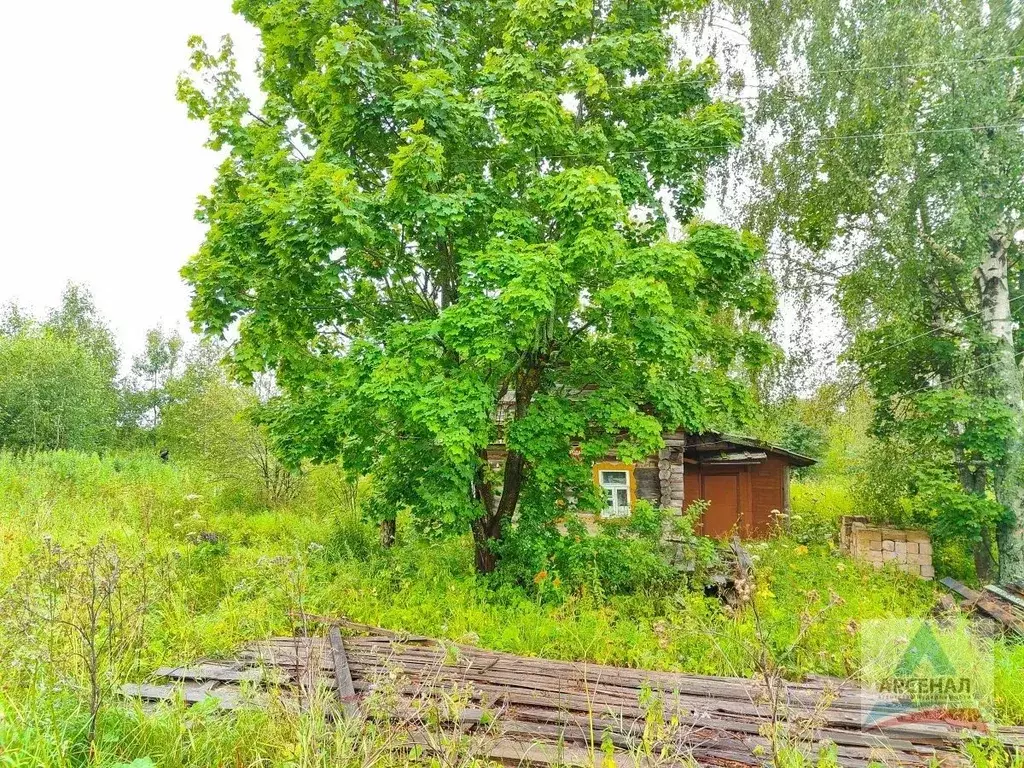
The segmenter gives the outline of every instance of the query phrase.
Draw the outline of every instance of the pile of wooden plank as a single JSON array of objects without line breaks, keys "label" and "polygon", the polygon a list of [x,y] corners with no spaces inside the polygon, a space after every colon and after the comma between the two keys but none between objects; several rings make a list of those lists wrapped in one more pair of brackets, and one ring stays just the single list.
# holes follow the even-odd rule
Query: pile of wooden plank
[{"label": "pile of wooden plank", "polygon": [[[189,703],[214,698],[226,709],[261,704],[273,689],[277,697],[299,704],[328,689],[339,715],[357,722],[384,721],[400,731],[402,748],[437,751],[449,748],[506,763],[579,766],[602,765],[610,752],[619,768],[637,765],[688,765],[753,766],[770,764],[776,751],[785,746],[813,755],[832,748],[844,766],[966,764],[962,754],[963,739],[985,734],[984,727],[958,723],[890,720],[884,727],[865,727],[865,716],[881,699],[842,681],[820,678],[798,683],[690,675],[521,657],[343,622],[344,636],[336,623],[324,637],[277,638],[251,645],[236,660],[157,670],[158,684],[126,686],[123,694],[157,702],[179,696]],[[1024,745],[1024,729],[1005,729],[996,736],[1009,745]]]},{"label": "pile of wooden plank", "polygon": [[940,581],[944,586],[962,598],[961,608],[976,611],[995,621],[1005,629],[1024,637],[1024,586],[1015,584],[1001,586],[989,585],[981,591],[974,590],[951,578],[945,578]]}]

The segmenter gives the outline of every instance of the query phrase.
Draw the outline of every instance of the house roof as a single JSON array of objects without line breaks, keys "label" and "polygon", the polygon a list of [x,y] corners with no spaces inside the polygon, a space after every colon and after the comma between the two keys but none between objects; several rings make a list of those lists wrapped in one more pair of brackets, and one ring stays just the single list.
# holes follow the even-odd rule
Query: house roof
[{"label": "house roof", "polygon": [[[666,432],[666,436],[676,434],[687,450],[719,451],[723,454],[737,454],[731,458],[724,456],[718,458],[719,462],[734,461],[763,461],[766,457],[744,451],[745,448],[785,457],[792,466],[807,467],[817,463],[816,459],[802,455],[776,445],[765,442],[752,437],[713,432],[690,434],[680,430],[673,432]],[[511,390],[504,394],[497,406],[494,421],[500,430],[512,417],[515,410],[515,392]],[[503,437],[499,436],[497,444],[503,443]],[[744,454],[742,459],[739,454]]]},{"label": "house roof", "polygon": [[785,457],[792,466],[807,467],[816,464],[817,460],[770,443],[765,442],[752,437],[713,432],[706,432],[700,434],[687,436],[686,449],[702,453],[709,452],[718,452],[726,454],[738,453],[737,448],[752,448],[768,454],[772,454]]}]

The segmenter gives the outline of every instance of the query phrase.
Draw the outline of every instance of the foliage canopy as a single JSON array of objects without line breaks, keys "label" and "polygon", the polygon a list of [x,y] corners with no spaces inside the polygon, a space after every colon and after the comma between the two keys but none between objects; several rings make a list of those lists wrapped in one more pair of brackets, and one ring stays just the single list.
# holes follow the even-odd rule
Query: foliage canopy
[{"label": "foliage canopy", "polygon": [[40,322],[13,306],[5,309],[0,320],[0,448],[18,451],[74,449],[97,450],[108,446],[114,437],[118,412],[118,395],[115,382],[118,354],[112,335],[101,319],[87,290],[71,283],[64,292],[60,306],[52,310],[44,322]]},{"label": "foliage canopy", "polygon": [[804,283],[833,292],[854,341],[847,353],[871,387],[876,403],[876,431],[893,451],[908,446],[906,490],[935,529],[974,544],[980,572],[989,570],[992,533],[997,530],[1004,578],[1024,577],[1024,402],[1021,385],[1020,241],[1014,235],[1024,227],[1024,108],[1024,26],[1014,0],[987,2],[832,0],[752,2],[725,2],[751,29],[750,49],[762,81],[754,117],[766,140],[752,144],[750,154],[758,182],[749,213],[755,228],[790,253],[785,265],[803,273]]},{"label": "foliage canopy", "polygon": [[[760,247],[752,237],[692,218],[703,202],[705,174],[741,139],[741,111],[708,96],[717,76],[713,63],[682,60],[668,27],[686,8],[674,0],[563,2],[544,0],[443,3],[242,0],[235,7],[261,31],[263,108],[257,113],[241,91],[229,41],[216,54],[193,40],[193,76],[180,80],[180,98],[211,127],[210,147],[228,152],[198,217],[208,225],[207,239],[183,272],[195,290],[192,316],[199,329],[216,335],[239,322],[232,361],[242,375],[272,369],[285,393],[268,416],[279,447],[294,459],[342,457],[346,468],[375,475],[375,506],[384,516],[408,505],[426,530],[475,530],[479,568],[494,568],[503,532],[518,508],[523,526],[548,526],[570,498],[583,507],[597,505],[585,461],[613,450],[629,461],[658,450],[663,426],[699,428],[741,412],[746,400],[743,381],[729,372],[764,363],[774,352],[758,331],[774,309],[771,283],[759,267]],[[498,415],[508,455],[500,469],[489,465],[485,449],[499,438]],[[672,217],[686,223],[683,237],[669,237]],[[569,457],[572,442],[581,443],[583,462]]]}]

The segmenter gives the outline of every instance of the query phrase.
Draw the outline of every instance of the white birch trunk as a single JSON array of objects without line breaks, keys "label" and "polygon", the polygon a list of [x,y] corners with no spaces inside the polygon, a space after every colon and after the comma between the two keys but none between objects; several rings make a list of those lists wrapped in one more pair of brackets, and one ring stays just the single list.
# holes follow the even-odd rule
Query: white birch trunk
[{"label": "white birch trunk", "polygon": [[993,479],[996,496],[1011,515],[997,526],[1000,582],[1024,581],[1024,460],[1024,385],[1017,365],[1013,334],[1014,329],[1010,305],[1007,256],[1007,236],[993,233],[989,238],[989,250],[976,275],[981,301],[981,320],[993,343],[991,371],[995,390],[1013,414],[1012,427],[1006,439],[1006,459],[995,470]]}]

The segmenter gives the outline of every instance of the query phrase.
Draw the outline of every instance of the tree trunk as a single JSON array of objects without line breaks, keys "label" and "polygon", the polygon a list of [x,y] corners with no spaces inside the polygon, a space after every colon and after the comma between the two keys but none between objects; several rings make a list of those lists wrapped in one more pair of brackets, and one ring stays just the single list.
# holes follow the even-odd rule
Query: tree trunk
[{"label": "tree trunk", "polygon": [[389,549],[394,545],[396,537],[396,518],[385,518],[380,523],[380,542],[382,547]]},{"label": "tree trunk", "polygon": [[[527,462],[523,455],[513,450],[508,450],[505,457],[500,499],[495,504],[495,493],[486,476],[488,461],[486,451],[481,452],[479,467],[473,485],[473,493],[482,504],[485,511],[471,526],[475,547],[475,560],[477,571],[485,574],[493,572],[497,567],[499,558],[493,547],[503,534],[505,523],[512,519],[518,506],[521,492],[528,470]],[[515,419],[521,419],[526,415],[533,397],[539,386],[541,374],[546,358],[538,357],[531,366],[524,368],[516,377],[514,394],[515,398]]]},{"label": "tree trunk", "polygon": [[981,584],[991,583],[995,564],[992,555],[992,541],[991,534],[987,526],[982,529],[980,540],[975,542],[973,546],[973,556],[976,572],[976,576]]},{"label": "tree trunk", "polygon": [[475,560],[477,571],[481,573],[492,573],[497,567],[499,558],[493,547],[502,536],[504,522],[511,519],[515,512],[519,499],[526,468],[524,456],[510,450],[505,458],[503,482],[500,499],[495,503],[494,493],[489,483],[482,480],[482,469],[477,481],[475,493],[483,503],[485,513],[472,524],[475,549]]},{"label": "tree trunk", "polygon": [[[972,543],[972,552],[977,578],[982,584],[991,583],[995,568],[995,561],[992,555],[992,532],[988,524],[982,524],[978,539]],[[965,494],[984,498],[988,487],[988,473],[985,467],[977,467],[972,470],[967,461],[962,448],[957,446],[954,450],[961,486]]]},{"label": "tree trunk", "polygon": [[1013,415],[1011,428],[1005,439],[1005,457],[993,473],[995,496],[1008,512],[1006,518],[998,522],[996,530],[999,559],[999,582],[1024,581],[1024,451],[1024,389],[1016,360],[1008,281],[1007,235],[1001,233],[989,235],[989,250],[975,275],[980,293],[981,317],[983,326],[990,336],[992,345],[991,378],[996,393]]},{"label": "tree trunk", "polygon": [[473,522],[472,528],[475,554],[475,567],[478,573],[489,574],[496,570],[498,562],[498,557],[493,547],[500,537],[500,522],[489,516],[484,516]]}]

